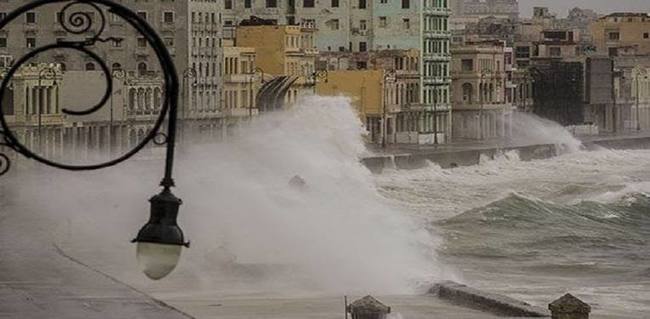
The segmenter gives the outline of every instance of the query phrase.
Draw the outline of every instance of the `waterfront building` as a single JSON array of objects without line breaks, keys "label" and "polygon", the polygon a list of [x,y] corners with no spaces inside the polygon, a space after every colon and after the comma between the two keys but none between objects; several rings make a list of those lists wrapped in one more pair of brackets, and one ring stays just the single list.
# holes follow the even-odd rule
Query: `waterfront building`
[{"label": "waterfront building", "polygon": [[322,81],[318,81],[316,88],[317,93],[323,95],[342,95],[350,98],[352,104],[356,109],[368,132],[368,141],[375,144],[388,143],[395,140],[395,134],[392,123],[386,125],[387,130],[385,132],[383,127],[382,122],[394,123],[395,103],[388,103],[395,98],[394,82],[392,78],[389,78],[387,71],[383,70],[336,70],[327,72],[327,78]]},{"label": "waterfront building", "polygon": [[[382,122],[386,121],[386,128],[387,136],[386,143],[418,144],[446,143],[448,123],[439,117],[437,123],[433,121],[433,112],[426,113],[420,102],[419,51],[415,49],[403,50],[386,50],[363,52],[323,52],[319,58],[319,68],[327,71],[328,76],[318,82],[326,81],[330,84],[322,87],[331,89],[318,90],[318,94],[333,93],[332,86],[342,87],[359,85],[352,82],[334,83],[329,74],[334,71],[345,70],[349,71],[382,70],[391,73],[392,82],[386,86],[385,95],[389,97],[386,101],[387,111],[381,114],[370,113],[366,114],[360,114],[361,119],[368,129],[371,137],[381,136],[382,132],[379,128]],[[382,142],[380,138],[371,138],[375,142]],[[366,84],[362,83],[360,87],[364,88]],[[438,108],[435,103],[432,108]]]},{"label": "waterfront building", "polygon": [[[288,78],[283,85],[288,88],[277,88],[277,92],[286,90],[285,104],[289,105],[296,102],[299,96],[313,94],[315,66],[318,51],[314,45],[314,34],[316,30],[310,24],[296,25],[277,25],[272,21],[253,18],[246,21],[236,28],[235,46],[254,48],[257,53],[255,65],[261,69],[265,75],[278,77],[283,76]],[[280,106],[274,106],[270,109],[260,104],[260,111],[268,111]]]},{"label": "waterfront building", "polygon": [[[224,126],[220,103],[221,99],[221,21],[219,15],[219,3],[195,0],[185,1],[146,1],[126,0],[121,3],[129,7],[149,23],[160,36],[173,57],[182,85],[179,118],[188,129],[200,133],[209,130],[222,130]],[[27,13],[7,25],[0,33],[0,67],[7,69],[12,62],[35,48],[60,41],[83,40],[97,32],[101,23],[100,13],[86,4],[78,3],[70,7],[66,13],[58,14],[66,3],[53,3]],[[119,71],[133,83],[143,83],[160,76],[160,68],[155,54],[143,36],[119,17],[104,11],[106,26],[102,38],[112,37],[117,40],[95,43],[91,49],[105,60],[112,72]],[[88,71],[89,76],[94,71],[99,70],[99,64],[87,57],[62,48],[41,53],[33,59],[33,63],[56,63],[63,74],[78,71]],[[76,12],[87,12],[93,18],[91,28],[85,34],[75,35],[65,31],[60,22],[67,23],[65,19]],[[4,15],[22,5],[22,1],[10,0],[0,3],[0,15]],[[91,123],[84,123],[81,117],[68,116],[68,121],[87,127]],[[137,137],[140,128],[132,128]],[[100,129],[95,129],[91,134],[99,134]],[[144,96],[145,92],[139,93],[140,87],[135,94]],[[114,120],[110,125],[122,125]],[[64,76],[64,82],[72,77]],[[72,78],[82,76],[82,72]],[[127,104],[128,98],[121,101]],[[94,121],[94,125],[101,125]]]},{"label": "waterfront building", "polygon": [[552,57],[553,58],[571,58],[576,57],[581,54],[577,41],[578,35],[574,31],[563,29],[547,29],[542,31],[540,35],[541,39],[534,43],[536,50],[535,57],[544,58]]},{"label": "waterfront building", "polygon": [[[451,119],[449,101],[449,87],[450,83],[449,70],[450,57],[449,50],[450,34],[449,25],[450,5],[449,0],[427,0],[377,1],[359,0],[317,1],[303,0],[296,1],[225,1],[224,10],[224,36],[234,38],[236,34],[235,28],[252,15],[281,25],[312,25],[319,31],[314,43],[320,52],[361,52],[391,49],[418,49],[420,53],[419,61],[421,114],[434,114],[420,119],[429,123],[422,127],[431,127],[435,118],[447,128],[451,128]],[[449,140],[451,131],[447,130],[445,140]],[[434,99],[437,105],[435,112],[433,109]],[[263,55],[258,51],[259,56]]]},{"label": "waterfront building", "polygon": [[[62,112],[61,93],[62,71],[59,64],[33,64],[19,70],[15,75],[11,85],[8,89],[2,103],[2,111],[9,126],[22,144],[43,156],[59,157],[64,153],[61,146],[62,132],[65,125],[65,118]],[[38,78],[44,68],[48,68],[51,72],[47,79]],[[5,146],[0,146],[1,151]],[[9,155],[15,152],[8,152]]]},{"label": "waterfront building", "polygon": [[600,18],[591,24],[590,28],[594,44],[598,53],[611,56],[628,55],[641,55],[650,54],[650,15],[647,13],[637,13],[628,12],[624,13],[614,13]]},{"label": "waterfront building", "polygon": [[645,130],[650,129],[650,55],[620,56],[614,58],[614,67],[615,71],[614,86],[616,106],[620,113],[622,124],[622,130],[635,131],[638,129]]},{"label": "waterfront building", "polygon": [[236,124],[243,119],[250,119],[258,114],[258,110],[256,104],[256,97],[261,80],[261,74],[256,73],[256,52],[255,48],[249,47],[239,47],[231,46],[226,43],[224,50],[223,68],[224,106],[224,111],[231,121],[230,125]]},{"label": "waterfront building", "polygon": [[537,115],[554,121],[564,126],[575,125],[582,125],[585,123],[584,96],[584,61],[565,61],[555,58],[539,58],[533,60],[530,70],[530,74],[533,79],[533,97],[534,103],[532,111]]},{"label": "waterfront building", "polygon": [[518,20],[519,13],[518,0],[457,0],[453,8],[457,11],[453,13],[456,16],[470,16],[483,18],[488,17],[502,18],[514,20]]},{"label": "waterfront building", "polygon": [[481,140],[508,136],[511,126],[512,104],[507,102],[506,91],[505,44],[500,41],[482,41],[467,44],[463,46],[452,48],[452,67],[453,117],[453,134],[455,139],[476,139]]}]

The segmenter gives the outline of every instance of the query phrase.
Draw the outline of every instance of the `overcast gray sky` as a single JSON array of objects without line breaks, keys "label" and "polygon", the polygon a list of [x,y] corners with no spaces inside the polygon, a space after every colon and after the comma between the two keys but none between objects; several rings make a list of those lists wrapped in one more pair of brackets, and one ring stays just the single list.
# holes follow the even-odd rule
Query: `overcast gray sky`
[{"label": "overcast gray sky", "polygon": [[650,12],[650,0],[519,0],[520,6],[520,12],[521,16],[528,17],[532,15],[532,8],[535,6],[545,6],[550,7],[552,12],[557,12],[559,17],[563,17],[567,15],[568,10],[574,7],[588,8],[597,10],[600,13],[607,13],[625,11],[631,11]]}]

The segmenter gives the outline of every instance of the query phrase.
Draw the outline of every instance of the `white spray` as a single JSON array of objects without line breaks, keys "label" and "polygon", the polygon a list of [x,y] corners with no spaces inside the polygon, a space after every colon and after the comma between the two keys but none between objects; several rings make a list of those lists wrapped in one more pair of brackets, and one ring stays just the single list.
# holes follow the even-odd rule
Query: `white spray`
[{"label": "white spray", "polygon": [[[175,291],[216,291],[225,295],[236,289],[242,289],[249,293],[348,293],[397,294],[414,292],[415,284],[441,279],[443,274],[434,252],[437,241],[425,228],[389,204],[377,193],[372,175],[359,162],[359,155],[364,152],[361,123],[346,99],[314,97],[288,111],[257,118],[250,127],[242,127],[239,136],[231,138],[229,142],[186,149],[177,161],[175,193],[183,200],[179,222],[193,246],[184,251],[178,268],[162,282],[147,282],[135,265],[134,247],[128,242],[148,217],[148,198],[155,193],[162,166],[158,161],[135,162],[103,171],[80,174],[51,172],[48,179],[22,183],[14,206],[48,215],[58,222],[46,227],[57,234],[59,243],[72,254],[125,281],[162,293],[171,285]],[[305,187],[292,187],[288,183],[296,174],[304,180]]]}]

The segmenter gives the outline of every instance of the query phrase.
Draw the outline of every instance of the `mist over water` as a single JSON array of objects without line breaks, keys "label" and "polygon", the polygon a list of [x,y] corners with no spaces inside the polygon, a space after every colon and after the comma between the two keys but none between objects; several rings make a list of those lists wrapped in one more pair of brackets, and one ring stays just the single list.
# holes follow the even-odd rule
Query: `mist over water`
[{"label": "mist over water", "polygon": [[649,250],[650,226],[650,150],[615,151],[604,149],[592,152],[580,151],[567,153],[556,158],[526,162],[520,161],[516,152],[510,152],[476,166],[444,170],[434,166],[414,171],[393,171],[376,177],[383,196],[395,201],[414,215],[429,220],[431,229],[444,238],[439,250],[440,260],[457,268],[461,280],[473,286],[519,298],[543,307],[566,292],[571,292],[592,305],[594,313],[620,318],[642,318],[650,311]]},{"label": "mist over water", "polygon": [[[179,266],[169,277],[157,282],[148,281],[136,266],[134,245],[128,242],[148,219],[148,199],[157,192],[163,162],[135,160],[123,165],[98,172],[68,173],[38,166],[33,174],[18,174],[2,185],[0,220],[22,231],[35,233],[33,239],[47,246],[54,242],[69,254],[98,269],[159,297],[216,298],[328,295],[399,294],[420,293],[433,281],[450,279],[522,299],[542,306],[569,291],[591,304],[595,312],[619,318],[640,318],[650,311],[649,248],[650,210],[650,150],[584,152],[577,141],[558,125],[533,118],[515,120],[515,139],[570,146],[563,155],[552,159],[522,162],[514,150],[472,166],[444,170],[434,165],[411,171],[388,170],[383,175],[373,175],[359,163],[359,157],[367,153],[361,138],[364,129],[346,99],[314,97],[290,110],[257,118],[225,143],[180,148],[177,164],[175,194],[184,200],[178,220],[193,247],[183,250]],[[291,187],[288,182],[297,174],[306,182],[304,187]],[[535,134],[523,135],[524,128],[531,128]]]},{"label": "mist over water", "polygon": [[[135,247],[128,242],[148,218],[148,199],[156,193],[163,166],[161,161],[135,161],[103,171],[75,174],[45,168],[14,186],[11,205],[25,215],[42,217],[44,242],[50,239],[72,255],[113,276],[159,295],[195,293],[288,295],[323,294],[395,294],[414,293],[428,283],[451,276],[437,260],[436,250],[439,240],[420,223],[379,195],[373,176],[358,160],[366,151],[362,139],[362,125],[346,99],[314,97],[287,111],[257,118],[224,143],[181,147],[177,165],[175,194],[184,201],[179,217],[179,223],[192,243],[191,248],[183,250],[180,264],[169,277],[159,282],[146,281],[135,263]],[[293,187],[287,182],[298,174],[305,182],[305,187]]]},{"label": "mist over water", "polygon": [[512,130],[512,142],[519,145],[553,144],[558,145],[561,152],[575,152],[581,150],[582,143],[563,127],[559,124],[550,120],[542,118],[532,113],[514,112],[511,120]]}]

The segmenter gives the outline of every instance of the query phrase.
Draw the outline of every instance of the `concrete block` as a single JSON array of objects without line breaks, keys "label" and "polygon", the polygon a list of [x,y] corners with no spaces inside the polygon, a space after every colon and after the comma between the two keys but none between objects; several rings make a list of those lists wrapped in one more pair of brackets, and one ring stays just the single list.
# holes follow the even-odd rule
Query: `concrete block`
[{"label": "concrete block", "polygon": [[482,291],[451,281],[447,281],[436,284],[428,292],[435,295],[441,299],[446,300],[452,303],[474,309],[480,310],[501,316],[522,317],[549,317],[549,312],[542,308],[532,306],[524,302],[509,297]]}]

